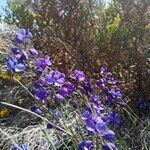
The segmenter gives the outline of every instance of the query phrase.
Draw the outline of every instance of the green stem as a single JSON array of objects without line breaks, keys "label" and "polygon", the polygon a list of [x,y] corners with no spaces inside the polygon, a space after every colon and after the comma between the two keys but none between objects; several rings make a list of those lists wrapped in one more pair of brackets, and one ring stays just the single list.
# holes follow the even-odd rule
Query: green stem
[{"label": "green stem", "polygon": [[41,116],[31,111],[26,109],[19,106],[14,105],[6,102],[0,102],[2,105],[10,106],[11,107],[22,110],[23,111],[24,111],[36,116],[37,117],[38,117],[47,122],[55,128],[70,135],[72,136],[72,134],[71,133],[56,125],[48,120],[48,119]]}]

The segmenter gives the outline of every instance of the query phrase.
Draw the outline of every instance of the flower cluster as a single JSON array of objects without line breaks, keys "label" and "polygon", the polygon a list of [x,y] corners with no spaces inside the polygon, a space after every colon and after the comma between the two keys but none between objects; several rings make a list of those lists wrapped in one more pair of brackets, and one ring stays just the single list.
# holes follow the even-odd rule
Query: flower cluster
[{"label": "flower cluster", "polygon": [[[113,106],[116,104],[120,104],[118,105],[122,107],[126,106],[126,104],[122,99],[122,94],[120,89],[116,86],[117,81],[112,77],[112,73],[108,71],[106,67],[101,67],[100,70],[100,74],[102,78],[96,81],[96,85],[100,88],[102,92],[105,96],[105,99],[100,98],[97,94],[94,93],[94,85],[91,79],[87,81],[85,80],[85,76],[82,71],[75,71],[72,75],[71,73],[71,78],[75,79],[75,80],[80,82],[81,83],[77,86],[80,90],[81,94],[83,94],[87,99],[86,107],[84,111],[81,116],[82,120],[84,121],[85,127],[88,133],[86,134],[93,134],[93,135],[101,137],[101,140],[106,142],[102,142],[101,148],[104,150],[109,150],[114,149],[112,150],[117,150],[117,147],[112,142],[115,138],[116,137],[115,132],[109,129],[109,124],[114,124],[112,125],[119,124],[120,122],[120,116],[114,111],[110,109],[112,108],[108,109],[105,105],[106,105],[108,101],[111,105],[109,106]],[[92,150],[94,146],[93,142],[90,140],[84,140],[86,141],[81,141],[79,144],[79,149],[81,150],[85,148],[86,149]]]},{"label": "flower cluster", "polygon": [[24,71],[26,67],[25,66],[24,64],[18,62],[20,61],[15,58],[17,57],[13,57],[9,56],[6,61],[7,70],[10,72],[20,72]]},{"label": "flower cluster", "polygon": [[27,42],[25,41],[29,39],[32,38],[32,33],[25,29],[20,29],[16,31],[16,42],[21,43]]},{"label": "flower cluster", "polygon": [[6,64],[8,72],[12,73],[15,72],[21,72],[25,71],[26,67],[26,62],[29,58],[30,57],[36,57],[38,54],[37,50],[33,48],[26,50],[22,50],[24,49],[20,46],[24,46],[26,44],[25,42],[26,40],[30,40],[32,37],[32,36],[31,32],[28,31],[24,29],[19,29],[16,33],[16,43],[15,47],[12,47],[11,51],[12,53],[8,56],[7,56],[6,60]]},{"label": "flower cluster", "polygon": [[108,71],[106,67],[102,67],[101,66],[100,71],[101,78],[96,81],[97,86],[100,88],[105,95],[106,98],[111,105],[114,106],[114,104],[118,104],[119,105],[122,107],[126,106],[126,104],[122,99],[123,95],[122,97],[122,93],[120,89],[121,88],[118,88],[116,84],[118,81],[113,78],[112,73]]},{"label": "flower cluster", "polygon": [[[70,75],[70,80],[66,81],[65,74],[53,68],[51,58],[47,55],[40,58],[38,51],[34,48],[24,49],[19,45],[26,45],[28,40],[32,39],[32,34],[27,30],[23,29],[19,29],[16,33],[16,41],[17,45],[11,49],[11,54],[7,58],[6,63],[8,72],[22,72],[28,69],[33,69],[34,75],[32,79],[32,84],[30,84],[29,90],[39,104],[44,105],[47,101],[52,102],[61,102],[74,94],[78,94],[85,100],[82,106],[83,113],[78,115],[80,115],[80,120],[84,126],[84,128],[86,140],[78,138],[78,149],[81,150],[83,149],[92,150],[95,148],[95,142],[89,137],[93,136],[98,138],[100,145],[103,150],[117,150],[117,148],[113,142],[116,137],[115,132],[110,129],[109,126],[111,124],[115,125],[120,123],[120,117],[112,108],[117,105],[123,107],[127,105],[122,99],[122,94],[121,90],[117,86],[117,80],[114,79],[111,72],[108,71],[106,67],[100,67],[100,76],[102,77],[97,80],[91,79],[86,80],[86,77],[83,71],[79,70],[74,70]],[[32,106],[31,110],[38,114],[42,114],[42,110],[41,110],[36,106]],[[47,123],[47,128],[49,129],[53,128],[53,125]],[[55,119],[62,114],[60,112],[54,115]],[[103,93],[103,97],[99,95],[95,89],[98,89],[99,93]]]},{"label": "flower cluster", "polygon": [[[50,97],[56,100],[62,100],[67,96],[73,93],[74,89],[75,89],[73,84],[70,82],[65,82],[65,75],[62,73],[56,70],[50,70],[47,74],[39,76],[39,79],[34,81],[33,85],[32,86],[31,91],[35,96],[37,100],[39,100],[44,103],[44,102],[47,98],[50,93],[53,93],[53,97]],[[52,90],[49,90],[50,89]]]},{"label": "flower cluster", "polygon": [[[105,150],[104,145],[106,146],[108,144],[107,142],[111,142],[115,139],[115,135],[114,131],[113,131],[108,128],[108,124],[112,121],[110,116],[106,109],[105,105],[101,102],[99,96],[95,95],[91,95],[90,97],[90,101],[89,101],[87,106],[81,117],[85,124],[85,126],[88,132],[92,134],[98,135],[107,143],[102,144],[102,149],[104,149]],[[114,147],[116,146],[112,144],[114,143],[111,143],[113,146]],[[116,149],[118,149],[117,148],[113,148]],[[110,150],[112,147],[111,145],[111,147]]]}]

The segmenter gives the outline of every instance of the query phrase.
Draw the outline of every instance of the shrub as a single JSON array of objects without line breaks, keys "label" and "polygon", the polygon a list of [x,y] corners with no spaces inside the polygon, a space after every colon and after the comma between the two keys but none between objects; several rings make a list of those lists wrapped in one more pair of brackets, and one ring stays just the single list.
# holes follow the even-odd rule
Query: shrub
[{"label": "shrub", "polygon": [[[125,94],[129,96],[128,101],[132,100],[131,105],[133,106],[135,102],[141,99],[149,99],[148,91],[149,91],[148,69],[149,65],[148,46],[148,32],[149,27],[148,20],[149,15],[147,2],[146,0],[137,2],[135,1],[120,1],[116,0],[112,1],[108,7],[105,7],[103,3],[94,1],[67,1],[63,0],[59,1],[51,0],[42,0],[34,3],[25,3],[21,5],[16,5],[16,7],[11,9],[12,11],[12,15],[10,15],[13,20],[17,17],[18,23],[14,23],[19,27],[23,27],[28,28],[36,34],[34,41],[35,48],[40,50],[41,54],[50,54],[58,69],[66,73],[68,73],[76,68],[81,69],[90,77],[96,78],[98,75],[99,66],[106,66],[115,74],[116,78],[121,79],[120,86]],[[28,13],[18,13],[25,11]],[[30,11],[26,8],[32,8]],[[26,14],[25,16],[21,16],[22,14]],[[6,21],[10,17],[8,15]],[[27,18],[33,19],[31,21]],[[23,10],[21,9],[23,5]]]}]

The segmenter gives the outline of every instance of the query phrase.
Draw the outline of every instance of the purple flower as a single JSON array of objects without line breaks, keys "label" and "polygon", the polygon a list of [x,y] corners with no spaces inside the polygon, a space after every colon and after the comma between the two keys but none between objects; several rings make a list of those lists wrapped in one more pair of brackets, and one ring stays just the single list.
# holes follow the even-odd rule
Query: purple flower
[{"label": "purple flower", "polygon": [[84,81],[85,80],[85,76],[83,72],[84,71],[76,70],[69,76],[72,78],[72,79],[80,81]]},{"label": "purple flower", "polygon": [[25,70],[25,65],[20,63],[18,64],[16,64],[14,70],[15,68],[15,72],[21,72]]},{"label": "purple flower", "polygon": [[47,54],[44,58],[46,65],[48,66],[52,65],[52,63],[49,56]]},{"label": "purple flower", "polygon": [[113,85],[117,83],[118,81],[113,78],[112,78],[107,81],[108,83]]},{"label": "purple flower", "polygon": [[116,88],[111,88],[111,90],[109,90],[109,94],[115,99],[122,98],[122,96],[121,92],[119,88],[115,87]]},{"label": "purple flower", "polygon": [[106,140],[114,140],[115,139],[115,135],[114,131],[110,130],[106,130],[108,131],[104,131],[102,135],[102,137]]},{"label": "purple flower", "polygon": [[102,110],[104,110],[105,107],[104,106],[100,100],[99,96],[98,96],[95,94],[92,95],[92,93],[89,98],[91,103],[90,103],[92,108],[93,108],[97,115],[100,115]]},{"label": "purple flower", "polygon": [[96,83],[98,87],[101,87],[103,83],[104,84],[106,81],[107,80],[103,78],[98,80],[97,79]]},{"label": "purple flower", "polygon": [[106,95],[106,99],[113,105],[114,105],[114,97],[113,99],[112,95]]},{"label": "purple flower", "polygon": [[60,94],[58,92],[55,96],[55,100],[62,101],[64,98],[65,97]]},{"label": "purple flower", "polygon": [[24,29],[18,29],[20,30],[16,31],[16,41],[19,43],[24,43],[26,39],[32,38],[32,36],[31,32],[28,31]]},{"label": "purple flower", "polygon": [[101,88],[103,92],[103,93],[107,95],[109,92],[109,88],[107,87],[103,84],[101,87]]},{"label": "purple flower", "polygon": [[97,102],[101,99],[100,98],[99,96],[95,94],[91,94],[89,99],[90,99],[91,102]]},{"label": "purple flower", "polygon": [[35,68],[35,74],[39,76],[42,75],[43,70],[41,68],[37,68],[36,70]]},{"label": "purple flower", "polygon": [[45,62],[44,58],[38,58],[35,63],[36,67],[41,68],[45,68],[47,65]]},{"label": "purple flower", "polygon": [[113,112],[111,112],[108,114],[108,118],[107,119],[110,124],[119,124],[121,121],[120,117],[117,113]]},{"label": "purple flower", "polygon": [[7,69],[8,71],[13,72],[16,64],[17,64],[17,59],[12,57],[9,57],[6,61]]},{"label": "purple flower", "polygon": [[38,114],[41,114],[41,111],[38,107],[34,106],[32,108],[31,106],[31,111],[32,111]]},{"label": "purple flower", "polygon": [[29,53],[34,57],[38,55],[38,51],[36,49],[32,48],[30,50],[29,48]]},{"label": "purple flower", "polygon": [[62,87],[67,88],[68,92],[68,94],[72,94],[75,90],[75,86],[70,82],[65,82]]},{"label": "purple flower", "polygon": [[100,70],[100,74],[102,74],[102,75],[106,73],[107,73],[107,67],[101,67]]},{"label": "purple flower", "polygon": [[86,82],[83,82],[81,86],[82,86],[81,89],[81,93],[84,94],[88,92],[91,93],[92,91],[92,85],[90,80]]},{"label": "purple flower", "polygon": [[63,85],[63,84],[65,81],[65,75],[62,73],[58,71],[54,71],[52,69],[46,77],[45,76],[45,81],[46,83],[51,85],[52,84],[56,85],[54,86],[59,86]]},{"label": "purple flower", "polygon": [[107,76],[107,79],[112,79],[112,73],[111,72],[107,72],[106,76],[107,74],[106,78]]},{"label": "purple flower", "polygon": [[101,119],[102,118],[96,115],[97,116],[93,116],[91,111],[87,109],[88,110],[85,110],[81,116],[82,120],[84,120],[86,129],[91,132],[96,133],[94,132],[101,133],[105,130],[106,126],[106,123]]},{"label": "purple flower", "polygon": [[96,125],[96,129],[98,133],[102,133],[106,128],[106,123],[99,117],[100,118]]},{"label": "purple flower", "polygon": [[[64,84],[62,84],[64,85],[60,87],[57,92],[56,96],[56,100],[62,100],[67,96],[71,94],[72,94],[72,93],[74,90],[74,86],[69,82]],[[56,83],[56,82],[55,81],[55,83]]]},{"label": "purple flower", "polygon": [[21,53],[21,52],[20,48],[15,47],[11,49],[12,53],[16,55]]},{"label": "purple flower", "polygon": [[109,90],[109,89],[105,84],[106,79],[99,79],[101,80],[97,80],[96,83],[99,88],[106,94],[108,94]]},{"label": "purple flower", "polygon": [[106,125],[106,123],[104,122],[100,116],[96,116],[93,118],[97,124],[102,124]]},{"label": "purple flower", "polygon": [[37,89],[32,85],[30,85],[28,89],[29,89],[29,90],[32,94],[36,94],[35,93]]},{"label": "purple flower", "polygon": [[95,132],[96,130],[95,126],[96,124],[96,123],[93,119],[92,113],[90,109],[90,108],[87,107],[84,112],[83,112],[81,116],[82,120],[84,120],[86,129],[91,132]]},{"label": "purple flower", "polygon": [[89,119],[85,120],[86,125],[86,129],[91,132],[95,133],[96,131],[96,124],[93,120],[88,118]]},{"label": "purple flower", "polygon": [[125,107],[127,104],[125,102],[121,101],[122,102],[119,102],[120,107]]},{"label": "purple flower", "polygon": [[61,87],[58,91],[56,95],[54,96],[56,96],[56,100],[63,100],[65,97],[66,96],[68,95],[68,89],[65,87]]},{"label": "purple flower", "polygon": [[[101,67],[100,70],[100,74],[107,79],[112,80],[113,80],[112,75],[112,73],[110,71],[109,73],[107,67]],[[114,82],[116,82],[115,79]]]},{"label": "purple flower", "polygon": [[102,110],[104,110],[104,108],[105,108],[103,104],[99,101],[99,102],[94,103],[96,102],[92,103],[91,104],[98,116],[99,115],[100,115]]},{"label": "purple flower", "polygon": [[112,143],[105,143],[107,144],[102,144],[102,150],[118,150],[116,146]]},{"label": "purple flower", "polygon": [[12,146],[10,150],[29,150],[29,146],[26,144],[19,144],[17,145],[15,146],[14,144],[13,148]]},{"label": "purple flower", "polygon": [[53,125],[52,125],[48,123],[47,125],[47,129],[49,129],[53,128]]},{"label": "purple flower", "polygon": [[61,112],[57,109],[53,111],[53,116],[58,119],[61,118]]},{"label": "purple flower", "polygon": [[93,146],[92,141],[88,140],[84,140],[86,141],[81,141],[78,146],[78,150],[92,150],[93,148]]},{"label": "purple flower", "polygon": [[16,40],[18,43],[22,43],[27,39],[33,38],[32,37],[32,33],[24,29],[18,29],[20,30],[16,31]]},{"label": "purple flower", "polygon": [[25,65],[21,63],[18,63],[17,59],[12,57],[9,57],[6,61],[7,70],[11,72],[15,72],[13,71],[17,72],[21,72],[25,70]]},{"label": "purple flower", "polygon": [[89,116],[85,121],[86,125],[86,129],[91,132],[95,133],[96,132],[101,133],[105,130],[106,126],[106,124],[101,118],[96,116],[97,117],[90,118]]},{"label": "purple flower", "polygon": [[58,91],[59,94],[65,97],[67,94],[68,96],[68,89],[65,87],[61,87]]},{"label": "purple flower", "polygon": [[44,99],[45,101],[48,96],[48,91],[44,88],[40,88],[36,90],[35,93],[35,97],[42,102],[44,102]]},{"label": "purple flower", "polygon": [[35,63],[35,65],[39,68],[43,68],[43,70],[46,66],[50,66],[52,64],[50,60],[49,56],[46,55],[44,58],[38,58]]},{"label": "purple flower", "polygon": [[86,110],[82,113],[81,117],[82,119],[83,120],[92,119],[92,116],[90,111]]},{"label": "purple flower", "polygon": [[16,41],[19,43],[25,42],[24,41],[26,38],[26,30],[24,29],[18,29],[20,30],[16,31]]},{"label": "purple flower", "polygon": [[34,87],[37,88],[43,87],[45,83],[44,82],[42,79],[38,79],[40,80],[35,80],[34,83]]},{"label": "purple flower", "polygon": [[148,108],[148,102],[145,100],[140,100],[140,102],[138,104],[138,109],[143,112]]},{"label": "purple flower", "polygon": [[24,61],[28,59],[28,55],[27,52],[23,51],[25,52],[22,52],[22,53],[18,59],[18,62],[22,63]]}]

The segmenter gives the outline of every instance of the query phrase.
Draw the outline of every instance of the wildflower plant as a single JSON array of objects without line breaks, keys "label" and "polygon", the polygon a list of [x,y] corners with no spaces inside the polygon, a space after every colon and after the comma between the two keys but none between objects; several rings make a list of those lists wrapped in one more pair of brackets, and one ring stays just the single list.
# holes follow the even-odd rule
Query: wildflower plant
[{"label": "wildflower plant", "polygon": [[[117,146],[115,144],[116,135],[112,127],[119,124],[121,122],[121,118],[116,111],[126,106],[126,104],[123,100],[123,94],[117,84],[118,81],[113,77],[112,73],[108,71],[106,67],[101,67],[99,73],[99,77],[97,80],[93,79],[88,79],[82,70],[75,70],[68,75],[68,76],[56,69],[53,64],[51,59],[48,55],[44,56],[39,55],[40,52],[33,47],[28,47],[28,43],[32,42],[31,41],[32,35],[28,30],[24,29],[19,29],[16,33],[15,41],[16,41],[15,47],[12,47],[10,54],[6,58],[6,62],[7,72],[12,75],[13,79],[17,83],[27,92],[29,97],[32,102],[30,108],[26,111],[39,117],[46,122],[45,129],[43,130],[43,134],[48,137],[46,133],[47,130],[50,130],[54,132],[53,136],[57,137],[57,142],[52,142],[48,139],[48,149],[67,149],[90,150],[97,150],[101,149],[106,150],[117,150]],[[32,73],[32,77],[28,77],[27,84],[22,80],[20,81],[15,78],[14,74],[18,74],[20,76],[27,72]],[[15,149],[15,145],[11,145],[11,150]],[[22,143],[18,143],[18,147],[22,147]],[[12,104],[11,106],[20,109],[22,108],[17,107]],[[25,149],[30,149],[28,145]]]}]

